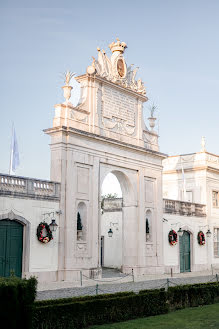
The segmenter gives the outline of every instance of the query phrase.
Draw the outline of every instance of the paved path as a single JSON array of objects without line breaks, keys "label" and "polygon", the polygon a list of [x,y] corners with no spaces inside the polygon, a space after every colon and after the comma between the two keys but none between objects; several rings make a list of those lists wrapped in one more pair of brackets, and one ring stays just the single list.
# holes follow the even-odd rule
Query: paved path
[{"label": "paved path", "polygon": [[[112,277],[112,282],[108,281],[106,285],[98,281],[92,283],[94,284],[84,287],[75,287],[58,289],[54,290],[50,290],[38,291],[37,296],[37,300],[55,299],[60,298],[64,298],[76,296],[95,295],[96,293],[96,285],[98,282],[98,294],[131,291],[137,292],[144,289],[152,289],[164,287],[167,287],[167,278],[161,278],[154,280],[147,280],[135,282],[119,283],[119,278]],[[169,286],[173,286],[183,284],[187,284],[207,282],[217,281],[216,275],[195,276],[191,276],[191,273],[186,276],[179,275],[178,277],[170,278],[169,281]]]}]

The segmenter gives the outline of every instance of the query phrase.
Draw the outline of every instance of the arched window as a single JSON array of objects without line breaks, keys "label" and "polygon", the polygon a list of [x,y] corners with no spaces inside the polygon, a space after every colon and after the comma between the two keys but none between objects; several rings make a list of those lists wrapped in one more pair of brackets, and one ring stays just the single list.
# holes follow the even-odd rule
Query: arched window
[{"label": "arched window", "polygon": [[77,240],[86,240],[87,222],[87,213],[86,204],[83,202],[79,202],[77,209]]}]

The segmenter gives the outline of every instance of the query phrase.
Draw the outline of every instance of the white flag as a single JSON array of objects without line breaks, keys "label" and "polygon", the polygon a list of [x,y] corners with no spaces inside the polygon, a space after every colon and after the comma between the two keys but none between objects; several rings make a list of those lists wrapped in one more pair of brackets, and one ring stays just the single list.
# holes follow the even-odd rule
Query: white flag
[{"label": "white flag", "polygon": [[11,150],[10,167],[10,174],[13,174],[20,163],[19,159],[19,155],[18,146],[16,135],[14,126],[13,124],[12,131],[12,137]]}]

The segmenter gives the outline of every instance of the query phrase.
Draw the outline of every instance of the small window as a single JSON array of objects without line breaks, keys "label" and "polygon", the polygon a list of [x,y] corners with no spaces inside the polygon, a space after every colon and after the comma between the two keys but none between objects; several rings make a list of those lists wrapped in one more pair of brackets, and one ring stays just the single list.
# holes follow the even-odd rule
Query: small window
[{"label": "small window", "polygon": [[219,205],[219,192],[217,191],[212,191],[212,199],[213,207],[218,207]]}]

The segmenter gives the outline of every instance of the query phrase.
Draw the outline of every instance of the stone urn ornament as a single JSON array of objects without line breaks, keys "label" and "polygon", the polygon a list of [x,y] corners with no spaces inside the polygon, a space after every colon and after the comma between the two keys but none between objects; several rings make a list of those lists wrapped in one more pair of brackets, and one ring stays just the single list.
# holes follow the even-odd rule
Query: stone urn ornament
[{"label": "stone urn ornament", "polygon": [[156,118],[154,116],[155,111],[157,107],[153,104],[149,109],[150,111],[150,117],[148,117],[149,125],[151,129],[152,133],[154,130]]},{"label": "stone urn ornament", "polygon": [[69,85],[72,78],[73,76],[74,78],[75,73],[73,73],[69,71],[68,71],[64,74],[65,80],[65,86],[62,87],[62,88],[64,92],[64,96],[65,100],[64,104],[68,104],[70,103],[69,100],[71,97],[71,91],[73,88],[73,87]]}]

